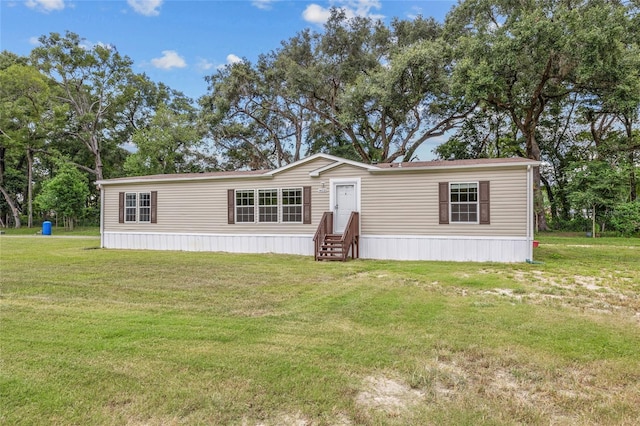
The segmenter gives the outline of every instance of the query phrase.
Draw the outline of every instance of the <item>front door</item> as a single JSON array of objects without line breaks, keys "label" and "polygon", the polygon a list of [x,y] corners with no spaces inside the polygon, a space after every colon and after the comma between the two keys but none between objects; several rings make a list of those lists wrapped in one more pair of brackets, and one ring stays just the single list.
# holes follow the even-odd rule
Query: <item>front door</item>
[{"label": "front door", "polygon": [[340,183],[335,185],[334,226],[334,232],[338,234],[343,233],[352,211],[357,211],[356,185],[352,183]]}]

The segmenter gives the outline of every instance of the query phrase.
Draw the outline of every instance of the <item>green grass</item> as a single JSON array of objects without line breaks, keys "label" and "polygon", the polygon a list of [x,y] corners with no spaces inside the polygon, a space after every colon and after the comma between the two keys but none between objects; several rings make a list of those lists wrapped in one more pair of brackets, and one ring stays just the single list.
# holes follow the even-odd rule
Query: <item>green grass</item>
[{"label": "green grass", "polygon": [[[100,228],[96,226],[94,227],[76,227],[72,230],[68,230],[63,227],[52,226],[52,236],[100,236]],[[7,235],[22,235],[26,236],[31,235],[40,235],[42,228],[41,226],[37,226],[30,228],[24,226],[18,229],[12,228],[2,228],[1,230]]]},{"label": "green grass", "polygon": [[325,424],[329,425],[482,424],[634,424],[640,416],[640,249],[639,240],[541,237],[536,259],[545,263],[516,265],[434,262],[351,261],[346,263],[323,263],[296,256],[103,250],[96,238],[0,237],[0,424]]}]

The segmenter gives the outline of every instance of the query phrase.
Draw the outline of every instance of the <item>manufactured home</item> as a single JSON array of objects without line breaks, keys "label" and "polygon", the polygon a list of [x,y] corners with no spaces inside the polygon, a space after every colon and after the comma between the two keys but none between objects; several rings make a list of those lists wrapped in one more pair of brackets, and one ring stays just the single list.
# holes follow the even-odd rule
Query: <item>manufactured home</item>
[{"label": "manufactured home", "polygon": [[221,172],[144,176],[102,180],[97,182],[101,192],[101,246],[105,248],[198,251],[217,251],[243,253],[278,253],[315,256],[317,260],[356,257],[372,259],[520,262],[533,259],[533,169],[540,165],[536,161],[520,158],[438,161],[401,163],[365,164],[325,154],[316,154],[274,170]]}]

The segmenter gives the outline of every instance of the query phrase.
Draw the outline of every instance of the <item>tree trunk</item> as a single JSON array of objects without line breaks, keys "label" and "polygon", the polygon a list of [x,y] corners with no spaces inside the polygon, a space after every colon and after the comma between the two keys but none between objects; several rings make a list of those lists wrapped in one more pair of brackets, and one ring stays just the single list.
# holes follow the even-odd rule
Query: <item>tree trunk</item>
[{"label": "tree trunk", "polygon": [[95,154],[95,168],[96,180],[102,180],[103,178],[103,165],[101,157],[101,153],[99,149],[96,149]]},{"label": "tree trunk", "polygon": [[[630,173],[630,201],[633,202],[637,200],[637,180],[635,172],[634,163],[632,162],[632,165]],[[633,161],[633,155],[630,155],[631,159],[631,161]]]},{"label": "tree trunk", "polygon": [[14,226],[16,229],[21,227],[20,214],[18,209],[16,205],[11,198],[8,193],[3,186],[0,185],[0,191],[3,195],[11,211],[14,218]]},{"label": "tree trunk", "polygon": [[[535,167],[533,175],[534,195],[534,211],[536,216],[537,230],[540,231],[548,231],[548,227],[544,209],[544,199],[541,188],[541,182],[540,167]],[[527,128],[526,137],[526,149],[528,158],[539,162],[542,154],[535,138],[535,125],[530,125],[525,127]]]},{"label": "tree trunk", "polygon": [[540,176],[541,182],[543,182],[545,186],[545,191],[549,200],[551,212],[551,217],[552,221],[557,220],[558,218],[558,207],[551,186],[545,178],[541,174]]},{"label": "tree trunk", "polygon": [[33,175],[33,154],[30,148],[27,148],[26,152],[27,158],[27,198],[28,220],[28,228],[33,228]]}]

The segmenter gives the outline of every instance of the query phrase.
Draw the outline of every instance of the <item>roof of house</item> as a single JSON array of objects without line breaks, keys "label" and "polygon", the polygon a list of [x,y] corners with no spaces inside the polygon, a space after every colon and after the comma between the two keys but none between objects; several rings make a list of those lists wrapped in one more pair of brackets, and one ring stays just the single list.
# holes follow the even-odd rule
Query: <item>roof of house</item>
[{"label": "roof of house", "polygon": [[498,164],[520,164],[531,163],[533,160],[517,157],[510,158],[487,158],[475,159],[453,160],[443,160],[421,161],[412,162],[390,163],[383,163],[377,164],[377,167],[382,168],[397,168],[410,167],[414,168],[419,167],[454,167],[480,165],[485,165],[489,164],[493,165]]},{"label": "roof of house", "polygon": [[342,165],[349,165],[367,170],[372,173],[392,173],[406,171],[433,171],[453,168],[458,169],[513,166],[537,166],[541,162],[523,158],[504,158],[457,160],[441,160],[412,162],[368,164],[342,158],[327,154],[319,153],[273,170],[248,170],[177,174],[165,174],[129,177],[116,178],[97,181],[96,185],[126,184],[165,181],[185,181],[202,180],[259,178],[270,179],[275,175],[289,169],[319,158],[323,158],[333,162],[309,173],[311,177],[317,177],[326,171]]}]

